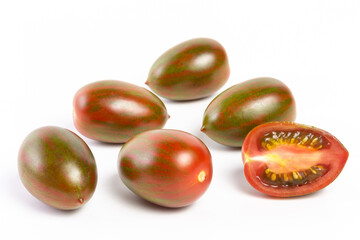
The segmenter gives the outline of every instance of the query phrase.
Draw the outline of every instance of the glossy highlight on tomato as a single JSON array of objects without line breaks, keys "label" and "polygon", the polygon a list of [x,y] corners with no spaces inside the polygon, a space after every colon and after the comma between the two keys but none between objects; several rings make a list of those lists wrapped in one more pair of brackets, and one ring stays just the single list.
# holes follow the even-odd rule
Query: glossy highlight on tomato
[{"label": "glossy highlight on tomato", "polygon": [[246,179],[254,188],[266,194],[277,197],[288,197],[304,195],[320,190],[327,186],[336,179],[343,169],[348,158],[348,152],[338,139],[326,131],[313,127],[291,122],[273,122],[260,125],[255,128],[249,133],[245,139],[242,150],[242,154]]},{"label": "glossy highlight on tomato", "polygon": [[119,174],[124,184],[132,191],[139,196],[155,204],[166,207],[175,208],[187,206],[199,198],[206,190],[210,184],[212,177],[212,166],[211,155],[205,144],[200,140],[194,136],[188,133],[176,130],[152,130],[140,134],[131,139],[124,145],[120,151],[118,159]]},{"label": "glossy highlight on tomato", "polygon": [[20,177],[27,190],[34,196],[43,202],[52,207],[64,210],[70,210],[78,208],[84,205],[91,197],[95,190],[97,182],[97,169],[94,157],[91,151],[85,142],[78,136],[74,133],[66,129],[52,126],[47,126],[35,130],[28,135],[23,142],[19,151],[18,160],[18,168]]},{"label": "glossy highlight on tomato", "polygon": [[223,46],[215,40],[207,38],[196,38],[181,43],[168,50],[157,59],[151,68],[146,83],[154,92],[163,97],[173,100],[189,100],[202,98],[212,94],[223,86],[228,79],[230,71],[227,55]]},{"label": "glossy highlight on tomato", "polygon": [[104,142],[115,143],[124,143],[132,137],[139,133],[149,130],[162,128],[169,117],[165,105],[157,96],[146,89],[126,82],[114,80],[104,80],[91,83],[81,88],[76,94],[73,101],[74,108],[73,117],[75,125],[78,131],[85,136],[92,139]]},{"label": "glossy highlight on tomato", "polygon": [[294,121],[296,116],[296,108],[294,98],[289,88],[283,83],[277,79],[266,77],[262,77],[249,80],[235,85],[222,92],[211,101],[204,113],[203,124],[201,129],[208,137],[221,144],[234,147],[241,147],[245,138],[249,131],[258,125],[272,121]]}]

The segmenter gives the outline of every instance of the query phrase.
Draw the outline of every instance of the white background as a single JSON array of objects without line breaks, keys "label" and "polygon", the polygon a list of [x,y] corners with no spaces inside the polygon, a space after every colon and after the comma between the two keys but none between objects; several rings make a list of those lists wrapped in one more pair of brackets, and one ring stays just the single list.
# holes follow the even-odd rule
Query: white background
[{"label": "white background", "polygon": [[[177,0],[137,1],[18,1],[2,0],[0,4],[0,79],[1,129],[0,146],[1,156],[0,179],[0,239],[34,238],[39,239],[166,239],[287,239],[344,238],[345,234],[354,240],[358,235],[360,206],[359,172],[360,168],[359,140],[360,132],[359,94],[360,70],[360,0],[244,1]],[[174,102],[163,99],[171,116],[165,127],[187,131],[201,138],[208,146],[213,156],[214,174],[210,187],[203,197],[189,207],[178,209],[160,208],[139,199],[123,185],[117,174],[117,155],[122,145],[101,143],[85,138],[96,158],[99,178],[96,191],[92,199],[80,210],[68,212],[52,209],[30,195],[19,180],[17,169],[17,152],[22,141],[29,132],[44,125],[57,125],[77,132],[72,121],[72,99],[76,91],[85,84],[98,80],[113,79],[127,81],[143,87],[150,67],[157,57],[169,48],[181,42],[196,37],[209,37],[217,40],[227,49],[232,73],[225,86],[212,96],[198,101]],[[240,149],[229,148],[215,143],[199,131],[204,110],[216,94],[237,83],[260,76],[279,78],[293,91],[297,104],[297,122],[319,127],[332,133],[347,147],[350,157],[341,175],[327,188],[311,195],[288,199],[269,198],[253,189],[244,178]]]}]

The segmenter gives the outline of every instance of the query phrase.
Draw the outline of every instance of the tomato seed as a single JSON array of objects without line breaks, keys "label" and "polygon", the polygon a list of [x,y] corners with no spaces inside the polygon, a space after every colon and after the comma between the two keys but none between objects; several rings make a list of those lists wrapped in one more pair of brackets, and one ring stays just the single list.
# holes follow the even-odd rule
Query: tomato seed
[{"label": "tomato seed", "polygon": [[308,169],[299,171],[295,171],[286,173],[276,173],[267,168],[264,172],[263,180],[265,184],[276,186],[281,186],[285,187],[292,186],[298,186],[306,184],[311,182],[320,177],[324,175],[327,171],[325,167],[320,165],[316,165],[318,166],[313,166]]},{"label": "tomato seed", "polygon": [[271,150],[280,145],[295,145],[307,147],[314,150],[318,150],[324,148],[324,146],[328,146],[329,142],[321,136],[309,131],[308,132],[292,131],[285,132],[283,131],[277,132],[273,131],[263,135],[265,136],[263,138],[261,141],[261,144],[263,148],[267,150]]}]

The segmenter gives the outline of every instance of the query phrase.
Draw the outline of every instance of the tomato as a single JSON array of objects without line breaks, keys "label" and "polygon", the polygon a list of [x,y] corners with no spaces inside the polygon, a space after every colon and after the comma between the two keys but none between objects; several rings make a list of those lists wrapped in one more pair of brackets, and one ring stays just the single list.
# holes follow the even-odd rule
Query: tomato
[{"label": "tomato", "polygon": [[87,144],[78,136],[74,133],[66,129],[52,126],[47,126],[35,130],[28,135],[23,142],[20,148],[18,158],[18,166],[19,174],[23,184],[30,193],[38,199],[52,207],[64,210],[70,210],[78,208],[84,205],[91,197],[95,190],[97,182],[97,169],[94,157]]},{"label": "tomato", "polygon": [[162,128],[165,124],[169,117],[165,105],[157,96],[146,89],[126,82],[113,80],[104,80],[91,83],[81,88],[75,95],[73,102],[74,107],[73,116],[75,126],[80,133],[89,138],[103,142],[118,143],[124,143],[132,137],[141,132],[154,129]]},{"label": "tomato", "polygon": [[253,79],[234,85],[221,93],[213,99],[204,112],[203,123],[201,130],[209,137],[218,143],[234,147],[241,147],[246,136],[250,130],[256,126],[266,122],[277,121],[294,121],[296,116],[296,108],[294,98],[289,88],[282,82],[276,79],[267,77]]},{"label": "tomato", "polygon": [[168,50],[157,59],[152,66],[146,83],[154,92],[163,97],[174,100],[188,100],[202,98],[210,95],[222,87],[228,79],[230,71],[227,55],[222,45],[213,39],[205,38],[196,38],[181,43]]},{"label": "tomato", "polygon": [[254,188],[268,195],[279,197],[288,197],[308,194],[319,190],[327,186],[336,179],[344,167],[349,154],[343,145],[336,138],[326,131],[313,127],[291,122],[272,122],[260,125],[255,128],[246,136],[242,150],[242,154],[246,179]]},{"label": "tomato", "polygon": [[152,130],[140,134],[131,139],[124,145],[120,151],[118,160],[119,174],[124,184],[132,191],[139,196],[153,203],[161,206],[174,208],[186,206],[198,199],[207,190],[212,178],[212,168],[211,155],[205,144],[200,140],[194,136],[188,133],[176,130]]}]

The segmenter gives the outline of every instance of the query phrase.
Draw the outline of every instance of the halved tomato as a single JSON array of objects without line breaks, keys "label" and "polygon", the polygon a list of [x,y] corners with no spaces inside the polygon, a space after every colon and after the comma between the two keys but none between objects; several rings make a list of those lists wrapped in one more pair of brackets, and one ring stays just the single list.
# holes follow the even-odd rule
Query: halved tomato
[{"label": "halved tomato", "polygon": [[327,186],[336,179],[342,170],[347,160],[349,153],[341,143],[331,134],[323,130],[313,127],[291,122],[273,122],[260,125],[254,128],[245,138],[242,150],[242,154],[246,179],[254,188],[268,195],[279,197],[288,197],[308,194],[319,190]]}]

